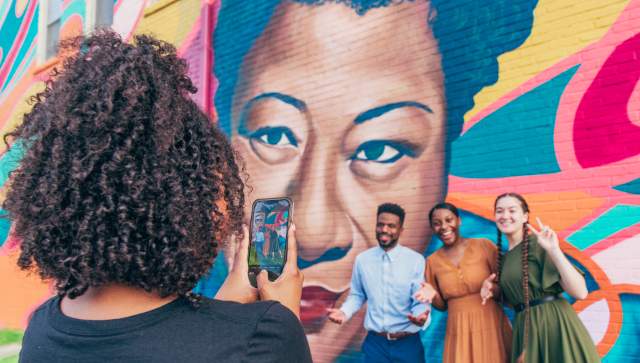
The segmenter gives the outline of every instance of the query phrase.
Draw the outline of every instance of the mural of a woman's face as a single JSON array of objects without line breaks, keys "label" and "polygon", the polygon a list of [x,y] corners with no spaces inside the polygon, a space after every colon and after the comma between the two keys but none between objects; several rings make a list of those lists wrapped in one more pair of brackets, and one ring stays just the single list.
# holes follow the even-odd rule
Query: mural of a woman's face
[{"label": "mural of a woman's face", "polygon": [[293,198],[295,207],[294,216],[300,261],[305,277],[301,317],[308,333],[315,360],[326,360],[316,353],[321,349],[324,354],[332,349],[338,354],[353,335],[362,328],[362,313],[341,327],[326,321],[326,308],[343,303],[348,291],[354,258],[364,250],[378,245],[375,238],[376,208],[382,202],[395,202],[407,211],[401,244],[423,253],[430,236],[427,212],[444,195],[445,108],[443,75],[437,43],[428,25],[428,3],[408,3],[372,10],[361,16],[345,5],[329,3],[318,7],[284,2],[276,10],[267,27],[245,58],[233,101],[233,142],[244,159],[253,190],[248,199],[287,195]]}]

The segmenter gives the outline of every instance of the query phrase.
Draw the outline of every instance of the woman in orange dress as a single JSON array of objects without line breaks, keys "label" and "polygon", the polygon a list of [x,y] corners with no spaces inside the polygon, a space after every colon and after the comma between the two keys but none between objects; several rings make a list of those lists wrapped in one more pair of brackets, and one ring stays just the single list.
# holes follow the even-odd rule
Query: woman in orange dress
[{"label": "woman in orange dress", "polygon": [[[488,239],[464,238],[458,233],[461,222],[458,210],[452,203],[440,203],[433,207],[429,214],[430,225],[433,231],[443,241],[443,246],[427,258],[425,276],[426,281],[415,297],[424,302],[430,302],[436,309],[448,311],[447,323],[443,357],[443,363],[484,363],[507,362],[510,355],[509,348],[511,344],[511,326],[499,305],[490,298],[483,299],[480,292],[483,287],[492,286],[488,283],[494,280],[497,269],[497,247]],[[483,296],[499,295],[494,291],[485,291]]]}]

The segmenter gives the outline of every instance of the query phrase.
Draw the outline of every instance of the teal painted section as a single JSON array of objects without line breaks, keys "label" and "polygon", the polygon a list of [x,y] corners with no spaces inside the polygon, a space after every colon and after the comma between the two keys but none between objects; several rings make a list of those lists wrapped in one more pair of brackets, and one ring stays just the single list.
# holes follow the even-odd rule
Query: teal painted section
[{"label": "teal painted section", "polygon": [[[3,22],[0,26],[0,47],[3,51],[2,62],[0,62],[0,67],[4,66],[4,62],[6,58],[10,51],[16,37],[19,31],[22,18],[15,18],[15,9],[16,1],[7,1],[10,5],[9,12]],[[6,5],[5,1],[2,2]]]},{"label": "teal painted section", "polygon": [[77,0],[72,2],[65,8],[61,17],[61,24],[65,24],[68,18],[74,15],[80,15],[84,19],[86,12],[86,6],[85,1]]},{"label": "teal painted section", "polygon": [[[10,12],[11,8],[11,5],[14,3],[11,1],[0,1],[0,24],[2,24],[2,26],[0,26],[0,35],[1,33],[4,37],[4,33],[2,32],[3,26],[7,17]],[[0,64],[2,64],[2,62],[3,56],[0,56]],[[0,46],[3,43],[0,39]]]},{"label": "teal painted section", "polygon": [[560,169],[556,157],[553,138],[555,125],[556,113],[560,98],[566,86],[580,66],[575,66],[570,69],[514,100],[485,118],[469,130],[453,143],[451,169],[452,175],[468,178],[496,178],[557,173]]},{"label": "teal painted section", "polygon": [[602,363],[625,362],[638,362],[638,357],[640,357],[640,346],[639,342],[640,332],[640,295],[625,294],[621,294],[621,298],[623,315],[621,329],[620,333],[613,347],[603,359]]},{"label": "teal painted section", "polygon": [[27,55],[27,53],[32,47],[35,42],[38,30],[38,22],[39,12],[40,8],[38,6],[35,10],[34,17],[29,27],[18,54],[13,63],[11,70],[8,75],[7,80],[0,91],[0,92],[5,90],[7,86],[11,84],[13,80],[15,74],[18,70],[23,61]]},{"label": "teal painted section", "polygon": [[6,215],[4,210],[0,209],[0,247],[3,246],[7,239],[11,225],[11,222],[7,219],[2,217]]},{"label": "teal painted section", "polygon": [[626,193],[633,194],[640,194],[640,178],[639,178],[630,182],[613,187],[613,189],[615,189]]},{"label": "teal painted section", "polygon": [[632,226],[640,222],[640,206],[624,205],[618,205],[605,212],[599,217],[580,230],[575,232],[565,239],[580,250],[584,250],[596,243],[622,230]]},{"label": "teal painted section", "polygon": [[24,148],[22,142],[16,142],[11,147],[5,154],[0,157],[0,187],[4,186],[4,184],[8,178],[10,172],[17,168],[22,157],[24,153]]}]

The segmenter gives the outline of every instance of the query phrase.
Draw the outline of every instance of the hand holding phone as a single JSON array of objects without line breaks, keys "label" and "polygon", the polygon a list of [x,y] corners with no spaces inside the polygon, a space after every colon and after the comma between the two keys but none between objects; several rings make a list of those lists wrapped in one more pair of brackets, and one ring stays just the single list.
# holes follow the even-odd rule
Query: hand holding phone
[{"label": "hand holding phone", "polygon": [[250,284],[248,274],[249,268],[248,268],[249,238],[249,232],[247,227],[243,225],[243,238],[238,243],[236,235],[232,236],[229,243],[232,248],[230,254],[234,259],[229,273],[223,284],[216,294],[215,298],[219,300],[230,301],[241,303],[250,303],[258,300],[258,290]]},{"label": "hand holding phone", "polygon": [[261,199],[255,200],[252,207],[250,229],[250,243],[248,259],[249,273],[249,278],[253,286],[256,286],[256,277],[262,271],[266,271],[270,281],[274,281],[281,275],[287,260],[288,243],[287,243],[293,204],[289,198],[272,198],[268,199]]},{"label": "hand holding phone", "polygon": [[257,277],[257,283],[260,300],[274,300],[279,302],[288,308],[299,318],[302,289],[304,278],[303,274],[299,269],[297,265],[297,246],[295,236],[295,226],[292,225],[288,232],[287,261],[280,276],[274,282],[270,281],[266,272],[261,272]]}]

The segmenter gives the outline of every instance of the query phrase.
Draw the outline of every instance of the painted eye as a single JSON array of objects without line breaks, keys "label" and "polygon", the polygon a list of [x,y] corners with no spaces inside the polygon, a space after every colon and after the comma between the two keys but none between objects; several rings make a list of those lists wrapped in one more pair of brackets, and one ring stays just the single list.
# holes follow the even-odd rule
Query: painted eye
[{"label": "painted eye", "polygon": [[250,138],[261,143],[269,146],[280,147],[289,147],[287,146],[297,147],[298,143],[293,133],[289,128],[285,127],[265,127],[257,130],[250,135]]},{"label": "painted eye", "polygon": [[392,163],[405,156],[415,157],[415,152],[408,146],[398,142],[383,140],[373,140],[361,144],[350,159],[353,160],[364,161],[368,161],[380,163]]}]

